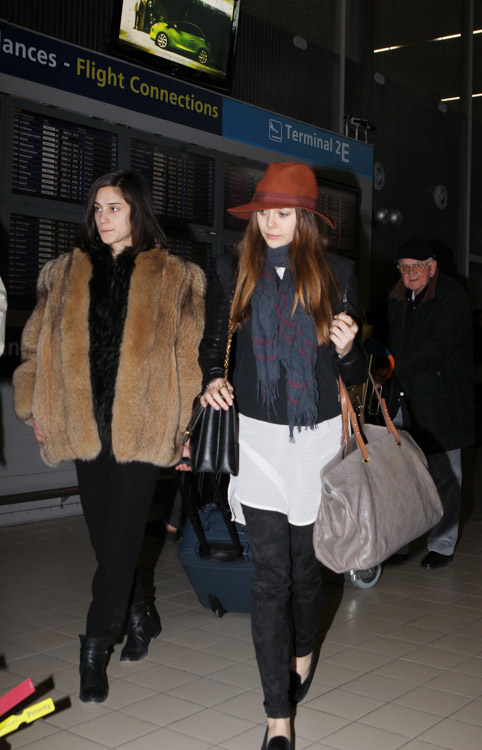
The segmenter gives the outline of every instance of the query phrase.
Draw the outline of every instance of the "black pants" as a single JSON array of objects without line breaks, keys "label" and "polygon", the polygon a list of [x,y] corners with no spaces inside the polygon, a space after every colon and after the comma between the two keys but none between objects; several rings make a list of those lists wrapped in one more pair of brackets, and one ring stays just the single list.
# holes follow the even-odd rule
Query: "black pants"
[{"label": "black pants", "polygon": [[92,461],[76,461],[79,489],[84,515],[98,564],[92,583],[92,600],[87,616],[86,635],[95,638],[110,637],[113,643],[121,629],[128,606],[142,600],[144,596],[143,588],[137,572],[137,565],[144,536],[146,523],[159,473],[159,467],[147,463],[135,462],[120,464],[113,457],[102,455]]},{"label": "black pants", "polygon": [[249,535],[253,562],[252,634],[264,695],[264,705],[267,716],[274,718],[290,717],[289,690],[290,629],[290,612],[292,616],[294,631],[294,654],[298,657],[307,656],[314,648],[321,616],[323,601],[321,566],[313,553],[313,525],[299,526],[290,525],[285,514],[255,509],[242,505]]}]

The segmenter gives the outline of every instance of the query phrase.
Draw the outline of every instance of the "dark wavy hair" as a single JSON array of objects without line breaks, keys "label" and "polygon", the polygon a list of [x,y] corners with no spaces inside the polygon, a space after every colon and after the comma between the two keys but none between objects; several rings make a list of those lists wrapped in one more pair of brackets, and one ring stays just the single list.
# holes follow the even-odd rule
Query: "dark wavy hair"
[{"label": "dark wavy hair", "polygon": [[130,219],[132,242],[132,248],[128,249],[132,254],[149,250],[154,247],[167,248],[167,239],[154,213],[151,193],[144,177],[139,172],[120,170],[102,175],[92,184],[88,195],[85,215],[79,233],[79,245],[82,250],[87,251],[98,249],[104,245],[98,233],[95,218],[95,200],[98,190],[103,187],[112,187],[121,191],[124,199],[130,206]]}]

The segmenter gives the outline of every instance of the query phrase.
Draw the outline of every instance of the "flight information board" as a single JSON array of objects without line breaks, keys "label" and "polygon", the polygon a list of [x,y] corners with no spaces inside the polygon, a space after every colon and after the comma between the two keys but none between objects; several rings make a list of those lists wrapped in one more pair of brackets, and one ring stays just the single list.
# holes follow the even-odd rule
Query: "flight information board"
[{"label": "flight information board", "polygon": [[184,260],[193,262],[197,264],[209,275],[211,263],[211,254],[212,248],[211,243],[206,243],[188,238],[168,236],[168,248],[171,253],[178,255]]},{"label": "flight information board", "polygon": [[225,209],[224,218],[224,225],[225,229],[243,231],[246,226],[246,222],[233,216],[227,212],[227,208],[245,204],[250,201],[255,192],[256,184],[263,175],[263,169],[259,169],[231,163],[224,163],[224,205]]},{"label": "flight information board", "polygon": [[7,283],[9,298],[16,297],[26,301],[36,297],[36,284],[40,268],[49,260],[73,248],[78,230],[78,224],[71,222],[54,219],[31,216],[17,213],[10,216],[10,241]]},{"label": "flight information board", "polygon": [[12,193],[77,203],[84,203],[92,182],[101,175],[117,169],[118,139],[114,133],[59,119],[47,115],[15,109],[13,121],[12,159]]},{"label": "flight information board", "polygon": [[180,226],[185,222],[207,226],[213,226],[214,208],[215,164],[212,158],[194,153],[188,153],[134,138],[132,142],[131,157],[131,165],[133,169],[142,173],[148,181],[152,189],[154,209],[162,224],[170,226]]},{"label": "flight information board", "polygon": [[358,192],[355,188],[351,191],[347,189],[335,189],[320,183],[319,188],[319,210],[333,220],[336,224],[334,231],[327,225],[329,243],[329,247],[335,249],[341,254],[354,259],[359,258],[358,233]]},{"label": "flight information board", "polygon": [[[84,203],[91,184],[100,175],[116,169],[118,164],[120,135],[115,129],[91,127],[89,120],[69,120],[67,112],[54,117],[48,107],[43,111],[30,111],[28,105],[11,108],[12,157],[5,215],[10,228],[8,257],[4,252],[1,269],[2,277],[8,280],[8,294],[22,310],[33,303],[39,269],[48,260],[74,247],[78,226],[74,219],[79,208],[65,209],[66,203],[80,205]],[[152,190],[155,213],[168,234],[171,251],[200,265],[209,275],[214,244],[209,235],[219,237],[225,229],[234,232],[225,239],[230,248],[236,241],[236,233],[243,231],[247,223],[229,215],[225,208],[250,202],[265,166],[257,163],[236,163],[234,157],[219,158],[210,152],[188,151],[179,143],[179,148],[152,136],[141,137],[129,136],[128,144],[131,168],[144,174]],[[327,229],[330,247],[354,259],[358,259],[359,193],[357,188],[319,179],[320,209],[336,222],[336,230]],[[43,199],[49,199],[47,214],[53,218],[45,218],[40,207]],[[33,199],[33,205],[24,211],[25,197]],[[214,184],[223,172],[223,186]],[[222,206],[214,205],[222,194]]]}]

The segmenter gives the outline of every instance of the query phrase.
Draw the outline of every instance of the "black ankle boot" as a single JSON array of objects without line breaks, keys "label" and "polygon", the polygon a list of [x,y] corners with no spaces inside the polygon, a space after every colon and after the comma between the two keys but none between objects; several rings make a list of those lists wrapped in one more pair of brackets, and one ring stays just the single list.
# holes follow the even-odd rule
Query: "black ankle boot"
[{"label": "black ankle boot", "polygon": [[156,638],[161,631],[161,624],[159,616],[153,605],[146,602],[142,602],[131,607],[128,614],[127,637],[126,643],[122,649],[120,661],[137,661],[143,658],[147,655],[150,640]]},{"label": "black ankle boot", "polygon": [[113,647],[110,638],[96,638],[80,635],[81,648],[80,653],[80,690],[79,697],[82,702],[94,702],[99,703],[105,701],[108,695],[109,688],[106,669],[109,657],[113,650]]}]

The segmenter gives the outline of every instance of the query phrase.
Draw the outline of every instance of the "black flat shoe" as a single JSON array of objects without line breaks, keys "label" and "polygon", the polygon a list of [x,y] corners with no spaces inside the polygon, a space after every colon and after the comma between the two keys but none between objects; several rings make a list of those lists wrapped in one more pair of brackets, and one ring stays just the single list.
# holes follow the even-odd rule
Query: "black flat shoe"
[{"label": "black flat shoe", "polygon": [[290,740],[283,736],[276,736],[272,738],[268,743],[267,739],[268,733],[268,727],[265,733],[261,750],[292,750],[292,746]]},{"label": "black flat shoe", "polygon": [[444,555],[435,551],[430,551],[423,559],[421,562],[421,567],[425,569],[435,569],[439,568],[444,567],[450,563],[453,559],[453,555]]},{"label": "black flat shoe", "polygon": [[302,683],[300,676],[296,671],[290,670],[290,675],[289,698],[291,705],[294,705],[302,701],[306,697],[312,682],[315,670],[316,664],[314,653],[312,655],[309,674]]}]

